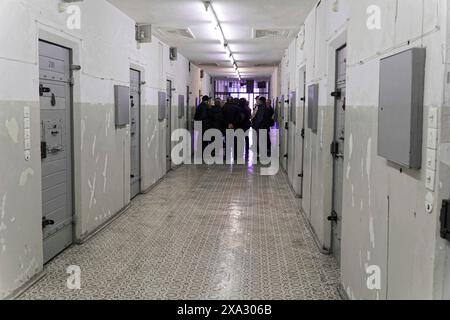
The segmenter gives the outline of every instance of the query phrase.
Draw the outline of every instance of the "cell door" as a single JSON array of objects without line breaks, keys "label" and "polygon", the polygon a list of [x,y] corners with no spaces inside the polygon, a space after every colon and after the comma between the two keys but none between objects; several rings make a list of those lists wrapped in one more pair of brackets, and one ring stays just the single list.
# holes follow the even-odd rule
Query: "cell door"
[{"label": "cell door", "polygon": [[331,146],[331,151],[333,158],[333,188],[332,205],[333,209],[329,219],[332,223],[332,251],[337,260],[340,261],[341,224],[342,220],[343,183],[344,171],[345,122],[346,90],[346,72],[347,52],[346,45],[336,51],[336,81],[335,90],[332,94],[335,98],[334,133],[334,140]]},{"label": "cell door", "polygon": [[287,142],[288,149],[287,154],[287,170],[288,176],[292,186],[296,193],[298,193],[297,183],[298,175],[296,167],[297,157],[297,148],[296,144],[297,144],[296,138],[297,124],[296,118],[297,116],[296,91],[292,91],[289,95],[289,120],[287,136],[288,139]]},{"label": "cell door", "polygon": [[167,80],[167,123],[166,127],[167,131],[166,148],[166,172],[170,171],[171,169],[172,164],[171,157],[172,144],[171,139],[171,124],[172,118],[171,114],[172,104],[172,82],[171,80]]},{"label": "cell door", "polygon": [[303,198],[304,174],[305,147],[305,141],[306,109],[306,72],[302,70],[300,72],[300,87],[302,91],[300,100],[301,102],[301,127],[300,132],[301,142],[301,146],[300,148],[301,154],[299,158],[301,162],[299,168],[300,166],[300,175],[299,173],[300,181],[300,197]]},{"label": "cell door", "polygon": [[186,104],[185,108],[186,108],[185,112],[186,116],[186,129],[189,130],[190,130],[190,126],[191,122],[190,121],[191,117],[190,100],[190,88],[188,85],[186,88]]},{"label": "cell door", "polygon": [[72,164],[72,119],[70,78],[71,80],[70,61],[71,53],[69,49],[45,42],[39,40],[39,83],[41,130],[42,199],[42,215],[44,264],[56,256],[73,242]]},{"label": "cell door", "polygon": [[285,120],[286,115],[285,106],[285,97],[283,94],[280,98],[279,105],[279,134],[280,158],[280,162],[282,166],[283,170],[284,169],[286,168],[285,163],[287,151],[286,145],[285,143],[286,139],[285,137],[287,124]]},{"label": "cell door", "polygon": [[141,170],[140,151],[141,139],[140,128],[141,130],[140,122],[141,104],[140,91],[141,75],[139,71],[132,69],[130,71],[130,123],[131,145],[131,170],[130,174],[131,186],[131,198],[136,197],[141,191]]}]

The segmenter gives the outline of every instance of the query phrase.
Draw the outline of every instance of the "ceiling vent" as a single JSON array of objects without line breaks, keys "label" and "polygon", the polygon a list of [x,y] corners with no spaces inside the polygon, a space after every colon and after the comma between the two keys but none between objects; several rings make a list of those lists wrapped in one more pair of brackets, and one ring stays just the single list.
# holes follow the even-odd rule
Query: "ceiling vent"
[{"label": "ceiling vent", "polygon": [[254,39],[269,39],[273,40],[276,39],[285,40],[290,39],[295,37],[298,32],[298,30],[290,29],[255,29],[253,33]]},{"label": "ceiling vent", "polygon": [[216,67],[220,66],[219,63],[203,63],[199,65],[202,67]]},{"label": "ceiling vent", "polygon": [[262,63],[258,64],[255,64],[254,67],[272,67],[276,66],[276,63]]},{"label": "ceiling vent", "polygon": [[168,28],[160,27],[158,28],[157,28],[155,33],[156,35],[164,38],[179,39],[195,39],[195,37],[192,32],[189,28],[184,29],[176,28]]}]

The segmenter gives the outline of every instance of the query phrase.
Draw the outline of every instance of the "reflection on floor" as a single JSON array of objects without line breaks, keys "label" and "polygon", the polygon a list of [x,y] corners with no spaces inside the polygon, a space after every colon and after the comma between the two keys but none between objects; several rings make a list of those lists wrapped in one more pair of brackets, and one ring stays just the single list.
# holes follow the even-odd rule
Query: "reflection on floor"
[{"label": "reflection on floor", "polygon": [[[71,247],[46,266],[47,276],[27,291],[21,298],[26,299],[338,299],[337,287],[339,282],[338,266],[333,258],[319,253],[303,218],[299,213],[299,204],[289,188],[285,175],[281,172],[275,176],[260,176],[258,168],[223,166],[184,166],[170,173],[166,179],[152,191],[135,199],[129,211],[110,226],[83,245]],[[71,265],[81,266],[81,290],[69,290],[66,286],[67,277],[66,268]]]}]

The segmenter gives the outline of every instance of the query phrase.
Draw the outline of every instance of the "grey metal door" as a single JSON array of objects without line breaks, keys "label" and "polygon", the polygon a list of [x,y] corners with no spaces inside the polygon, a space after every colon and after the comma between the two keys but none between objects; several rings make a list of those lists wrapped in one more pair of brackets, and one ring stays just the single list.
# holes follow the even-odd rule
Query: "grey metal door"
[{"label": "grey metal door", "polygon": [[39,41],[39,84],[41,127],[42,192],[42,215],[44,264],[72,244],[73,237],[72,172],[72,159],[71,94],[70,81],[71,77],[70,64],[70,50],[47,42]]},{"label": "grey metal door", "polygon": [[333,210],[329,219],[332,223],[332,251],[337,260],[340,261],[341,235],[342,210],[343,192],[344,163],[345,129],[346,81],[346,72],[347,52],[346,45],[336,51],[336,90],[331,94],[335,97],[334,136],[334,142],[332,143],[331,150],[333,158],[333,189],[332,204]]},{"label": "grey metal door", "polygon": [[172,119],[171,115],[172,103],[172,82],[171,80],[167,80],[167,124],[166,129],[167,129],[166,150],[166,160],[167,158],[166,170],[167,172],[171,170],[172,163],[171,158],[171,149],[172,151],[171,144],[172,146],[171,137],[171,123]]},{"label": "grey metal door", "polygon": [[131,154],[131,170],[130,174],[131,182],[131,198],[136,197],[141,191],[140,185],[141,183],[141,170],[140,151],[141,139],[140,128],[141,130],[140,121],[141,104],[140,91],[141,75],[139,71],[132,69],[130,71],[130,114]]},{"label": "grey metal door", "polygon": [[301,139],[301,155],[300,157],[301,161],[299,178],[300,176],[300,192],[299,194],[301,198],[303,198],[304,184],[304,171],[305,149],[305,131],[306,117],[305,119],[306,113],[306,73],[303,69],[300,72],[300,89],[302,90],[300,99],[301,103],[301,127],[300,131]]},{"label": "grey metal door", "polygon": [[280,162],[283,169],[286,170],[287,144],[286,146],[287,137],[286,139],[287,129],[286,115],[285,102],[285,97],[286,96],[282,95],[279,102],[280,112],[279,116],[280,116],[279,132],[280,146]]},{"label": "grey metal door", "polygon": [[189,130],[190,130],[190,120],[191,116],[190,101],[190,88],[188,85],[186,88],[186,111],[185,109],[186,117],[186,129]]}]

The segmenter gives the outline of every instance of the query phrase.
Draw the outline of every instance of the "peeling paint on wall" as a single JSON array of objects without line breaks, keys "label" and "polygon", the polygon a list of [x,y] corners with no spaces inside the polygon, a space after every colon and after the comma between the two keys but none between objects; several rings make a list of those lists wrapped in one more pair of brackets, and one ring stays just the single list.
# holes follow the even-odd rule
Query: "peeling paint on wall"
[{"label": "peeling paint on wall", "polygon": [[104,169],[102,174],[104,179],[104,181],[103,192],[106,193],[107,179],[108,160],[108,154],[106,154],[105,157]]},{"label": "peeling paint on wall", "polygon": [[19,185],[23,187],[24,186],[25,186],[28,180],[28,176],[33,176],[34,174],[34,170],[31,168],[27,168],[26,170],[21,173],[20,178]]},{"label": "peeling paint on wall", "polygon": [[86,128],[86,123],[85,119],[81,119],[81,129],[80,127],[81,133],[81,151],[83,151],[84,145],[84,139]]},{"label": "peeling paint on wall", "polygon": [[372,216],[370,216],[369,221],[369,229],[370,241],[373,249],[374,247],[375,249],[375,239],[374,224],[374,220]]},{"label": "peeling paint on wall", "polygon": [[95,194],[96,176],[97,174],[95,173],[93,178],[92,183],[90,179],[88,179],[88,184],[90,191],[90,196],[89,209],[92,209],[93,205],[97,204],[96,203]]},{"label": "peeling paint on wall", "polygon": [[97,137],[98,136],[94,135],[92,146],[92,157],[96,156],[95,155],[95,153],[96,145]]},{"label": "peeling paint on wall", "polygon": [[371,171],[372,147],[372,138],[369,138],[368,141],[367,146],[366,165],[366,171],[368,179],[368,197],[369,209],[371,206]]},{"label": "peeling paint on wall", "polygon": [[5,126],[12,141],[16,144],[18,143],[19,126],[15,118],[10,119],[12,120],[6,120],[5,125]]},{"label": "peeling paint on wall", "polygon": [[440,161],[445,164],[445,165],[450,166],[450,143],[445,143],[440,145]]}]

